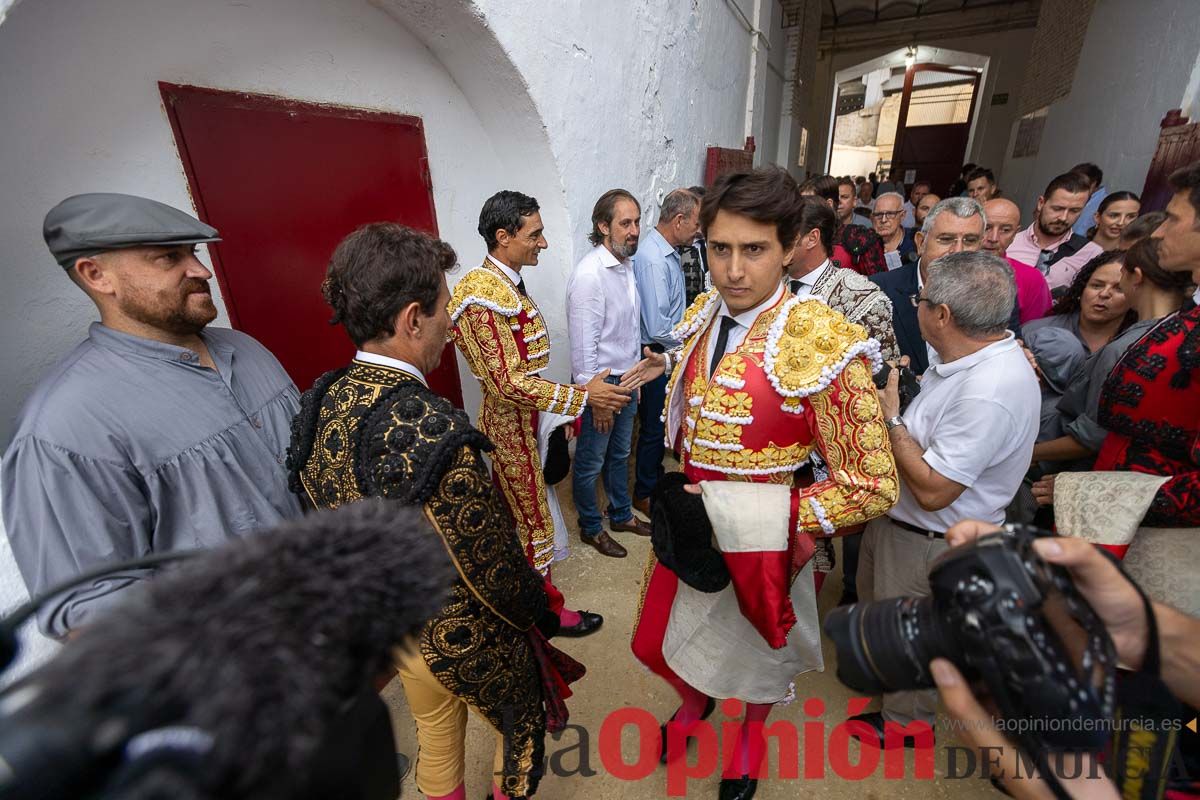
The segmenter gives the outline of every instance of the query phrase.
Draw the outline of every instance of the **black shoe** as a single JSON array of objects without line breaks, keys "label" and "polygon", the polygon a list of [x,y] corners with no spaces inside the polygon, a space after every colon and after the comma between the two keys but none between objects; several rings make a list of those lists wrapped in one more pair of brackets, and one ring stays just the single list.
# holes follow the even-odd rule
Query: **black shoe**
[{"label": "black shoe", "polygon": [[[660,728],[662,747],[660,755],[660,764],[667,764],[667,724],[662,724]],[[716,708],[716,700],[710,697],[707,700],[705,709],[700,719],[702,721],[708,719]],[[671,716],[672,721],[678,713],[678,710]]]},{"label": "black shoe", "polygon": [[558,636],[570,637],[577,638],[589,635],[599,629],[602,625],[604,620],[602,616],[588,611],[580,610],[579,613],[581,617],[580,622],[573,626],[563,626],[559,628]]},{"label": "black shoe", "polygon": [[755,796],[758,780],[750,778],[747,774],[740,778],[734,779],[723,778],[720,782],[718,800],[749,800]]},{"label": "black shoe", "polygon": [[[847,722],[859,722],[869,726],[874,735],[874,741],[877,747],[884,750],[887,741],[885,734],[885,721],[881,712],[870,712],[849,717]],[[869,734],[862,730],[862,725],[848,727],[851,735],[863,742],[867,742]],[[902,737],[903,747],[911,749],[917,747],[917,736],[907,734]],[[933,738],[931,725],[930,732],[931,742]]]}]

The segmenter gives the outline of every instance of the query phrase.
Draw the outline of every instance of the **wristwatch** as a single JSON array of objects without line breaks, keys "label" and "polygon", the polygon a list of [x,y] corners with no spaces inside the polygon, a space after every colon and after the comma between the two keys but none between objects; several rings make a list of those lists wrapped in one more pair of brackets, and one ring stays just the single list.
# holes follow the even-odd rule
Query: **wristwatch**
[{"label": "wristwatch", "polygon": [[890,418],[885,419],[885,424],[888,430],[890,431],[897,427],[906,427],[906,423],[902,416],[897,415]]}]

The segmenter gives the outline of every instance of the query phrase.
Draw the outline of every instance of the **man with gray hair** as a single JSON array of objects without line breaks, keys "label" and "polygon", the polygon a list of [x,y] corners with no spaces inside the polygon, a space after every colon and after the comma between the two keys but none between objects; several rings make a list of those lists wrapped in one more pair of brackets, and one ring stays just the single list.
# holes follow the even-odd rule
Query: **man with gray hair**
[{"label": "man with gray hair", "polygon": [[[928,264],[948,253],[979,251],[985,238],[986,220],[982,207],[970,198],[953,197],[940,201],[927,215],[921,229],[914,236],[917,260],[885,273],[869,276],[891,299],[893,310],[893,327],[901,354],[908,357],[911,369],[918,375],[922,374],[930,362],[930,352],[918,322],[918,314],[911,301],[927,280]],[[1013,299],[1010,303],[1011,312],[1007,328],[1021,338],[1018,307]],[[989,302],[1000,302],[998,297],[990,297]]]},{"label": "man with gray hair", "polygon": [[[657,225],[640,243],[632,261],[641,312],[641,342],[643,347],[659,353],[676,348],[680,343],[671,337],[671,332],[681,321],[686,305],[685,281],[678,249],[693,242],[699,230],[699,198],[686,188],[671,191],[663,200]],[[640,425],[637,446],[633,507],[649,516],[649,499],[663,471],[662,462],[665,447],[663,438],[664,426],[662,416],[667,376],[663,375],[641,387],[638,411]]]},{"label": "man with gray hair", "polygon": [[[1010,266],[1001,258],[986,252],[959,252],[944,255],[926,265],[922,288],[907,302],[916,312],[921,333],[933,352],[918,395],[901,414],[897,370],[891,372],[879,398],[901,481],[900,499],[887,515],[868,522],[860,552],[857,577],[859,599],[865,603],[880,598],[929,595],[928,569],[946,549],[945,532],[962,519],[977,519],[999,524],[1029,465],[1038,429],[1040,397],[1037,377],[1008,326],[1016,291]],[[891,693],[884,697],[882,711],[855,716],[861,736],[876,735],[883,746],[885,720],[904,726],[904,742],[910,745],[914,736],[928,740],[938,697],[933,690]]]},{"label": "man with gray hair", "polygon": [[873,228],[883,242],[883,247],[888,270],[895,270],[911,259],[908,257],[915,251],[915,244],[909,231],[901,225],[905,214],[904,197],[896,192],[886,192],[877,197],[871,216]]}]

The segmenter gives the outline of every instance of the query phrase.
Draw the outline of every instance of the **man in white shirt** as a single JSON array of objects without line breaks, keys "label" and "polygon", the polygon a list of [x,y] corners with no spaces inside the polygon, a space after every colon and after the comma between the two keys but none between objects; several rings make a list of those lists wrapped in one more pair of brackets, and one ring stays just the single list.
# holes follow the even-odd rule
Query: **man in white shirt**
[{"label": "man in white shirt", "polygon": [[[640,304],[631,259],[638,247],[641,208],[636,199],[626,190],[613,189],[600,196],[593,210],[592,250],[577,264],[567,287],[568,325],[571,342],[572,374],[581,385],[607,369],[609,383],[619,384],[622,375],[641,361],[641,333]],[[574,460],[573,489],[579,520],[581,540],[608,557],[624,558],[628,552],[605,531],[596,496],[596,481],[603,475],[610,530],[650,536],[649,525],[634,517],[628,486],[628,465],[637,398],[615,413],[588,407],[584,412]]]},{"label": "man in white shirt", "polygon": [[[933,561],[948,548],[944,536],[949,527],[964,519],[977,519],[999,524],[1029,465],[1038,427],[1040,397],[1037,378],[1008,327],[1015,291],[1011,268],[1004,260],[988,252],[953,252],[930,263],[922,287],[913,298],[922,335],[934,352],[919,393],[901,417],[897,370],[892,370],[880,400],[901,482],[900,499],[887,515],[868,522],[860,554],[857,583],[860,601],[929,594],[928,572]],[[932,724],[937,698],[935,690],[887,693],[882,711],[852,717],[872,727],[883,744],[884,720],[906,726],[915,721]],[[907,738],[926,728],[908,727]]]}]

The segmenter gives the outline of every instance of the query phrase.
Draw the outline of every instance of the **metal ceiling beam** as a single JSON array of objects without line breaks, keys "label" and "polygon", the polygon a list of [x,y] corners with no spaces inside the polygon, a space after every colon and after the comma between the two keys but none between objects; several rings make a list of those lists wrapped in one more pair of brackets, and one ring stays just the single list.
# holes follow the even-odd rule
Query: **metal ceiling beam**
[{"label": "metal ceiling beam", "polygon": [[[957,10],[936,12],[921,18],[930,18],[945,14],[954,15],[988,9],[1018,9],[1028,5],[1039,6],[1041,0],[994,0],[969,7],[967,7],[969,0],[962,0],[963,5]],[[879,24],[879,0],[876,0],[874,19],[866,22],[850,23],[843,25],[839,22],[836,6],[836,0],[829,0],[833,16],[833,24],[822,24],[822,35],[836,28],[840,31]],[[926,0],[917,0],[916,10],[907,16],[889,18],[883,22],[895,22],[915,19],[921,16]]]},{"label": "metal ceiling beam", "polygon": [[822,57],[831,51],[846,52],[909,44],[919,39],[921,44],[933,44],[942,39],[1036,27],[1041,0],[1017,0],[1013,3],[1002,5],[992,4],[945,12],[924,13],[920,18],[912,17],[884,20],[877,24],[866,23],[822,28],[818,45]]}]

